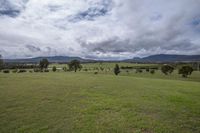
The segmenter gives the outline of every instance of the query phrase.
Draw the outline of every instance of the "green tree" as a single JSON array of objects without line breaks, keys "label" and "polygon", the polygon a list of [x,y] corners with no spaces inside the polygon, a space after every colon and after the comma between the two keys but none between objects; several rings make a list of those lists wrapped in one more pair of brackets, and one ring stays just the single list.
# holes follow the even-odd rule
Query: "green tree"
[{"label": "green tree", "polygon": [[114,70],[115,75],[118,75],[120,73],[120,69],[118,64],[116,64]]},{"label": "green tree", "polygon": [[81,64],[79,60],[72,60],[69,64],[68,62],[69,70],[74,70],[76,72],[79,68],[79,71],[82,67]]},{"label": "green tree", "polygon": [[0,70],[4,68],[3,67],[4,62],[1,54],[0,57]]},{"label": "green tree", "polygon": [[53,66],[52,71],[55,72],[56,72],[57,69],[56,66]]},{"label": "green tree", "polygon": [[64,73],[65,72],[67,72],[67,67],[65,65],[63,68]]},{"label": "green tree", "polygon": [[148,68],[146,68],[146,72],[149,72],[151,70]]},{"label": "green tree", "polygon": [[190,66],[184,66],[180,69],[179,70],[179,74],[182,74],[182,77],[187,78],[189,74],[190,75],[191,75],[193,71],[193,68]]},{"label": "green tree", "polygon": [[136,69],[136,73],[142,73],[144,71],[142,69],[138,68]]},{"label": "green tree", "polygon": [[151,74],[155,74],[155,70],[153,69],[151,70],[150,71]]},{"label": "green tree", "polygon": [[49,62],[47,59],[42,59],[39,64],[39,66],[41,70],[46,69],[48,68]]},{"label": "green tree", "polygon": [[174,69],[175,68],[170,65],[164,65],[161,67],[161,71],[166,75],[167,75],[172,73]]}]

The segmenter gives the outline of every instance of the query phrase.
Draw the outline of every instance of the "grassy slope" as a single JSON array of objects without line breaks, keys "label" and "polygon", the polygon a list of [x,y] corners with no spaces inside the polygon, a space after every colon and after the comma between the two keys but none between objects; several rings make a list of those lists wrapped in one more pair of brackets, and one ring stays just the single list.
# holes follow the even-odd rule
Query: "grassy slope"
[{"label": "grassy slope", "polygon": [[34,74],[27,73],[25,74],[0,74],[0,108],[0,133],[17,132],[62,132],[85,133],[120,133],[155,132],[186,133],[190,132],[195,133],[200,133],[200,82],[193,82],[173,80],[169,80],[142,78],[123,76],[118,77],[110,75],[98,75],[79,73],[32,73]]}]

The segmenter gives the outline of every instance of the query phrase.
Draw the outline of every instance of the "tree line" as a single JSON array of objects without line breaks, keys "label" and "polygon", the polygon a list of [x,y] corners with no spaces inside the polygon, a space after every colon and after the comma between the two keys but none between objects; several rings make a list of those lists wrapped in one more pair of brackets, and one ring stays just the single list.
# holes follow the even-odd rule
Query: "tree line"
[{"label": "tree line", "polygon": [[[0,70],[5,69],[34,69],[36,71],[47,71],[48,69],[48,67],[50,63],[48,60],[49,59],[44,59],[40,60],[39,64],[34,64],[18,63],[4,63],[2,56],[1,54],[0,57]],[[78,60],[72,60],[72,61],[68,63],[68,64],[69,71],[73,71],[77,72],[76,71],[81,69],[82,67],[81,62]],[[51,69],[54,71],[56,71],[56,67],[55,66]],[[65,68],[65,71],[67,71],[67,68]]]},{"label": "tree line", "polygon": [[[129,71],[127,70],[131,69],[135,69],[136,71],[136,73],[142,73],[145,68],[146,72],[151,72],[149,73],[154,74],[156,69],[157,70],[160,68],[156,67],[149,67],[145,66],[141,67],[135,66],[137,67],[129,66],[122,66],[121,69],[125,69],[128,74]],[[182,77],[186,78],[190,75],[191,75],[194,70],[192,66],[187,65],[183,65],[182,67],[178,69],[178,74],[182,75]],[[165,65],[162,65],[160,69],[163,74],[168,75],[172,74],[175,69],[175,67],[172,67],[174,66],[167,64],[163,64]],[[114,69],[115,76],[116,74],[117,76],[120,72],[120,69],[117,63]]]},{"label": "tree line", "polygon": [[[8,64],[4,63],[2,56],[0,54],[0,70],[4,69],[34,69],[34,72],[49,72],[48,67],[50,63],[48,60],[49,59],[43,59],[38,63],[40,64]],[[136,69],[136,73],[142,73],[143,68],[144,70],[145,68],[146,72],[151,72],[149,73],[154,74],[156,69],[157,71],[159,68],[154,66],[152,67],[148,67],[144,66],[142,67],[134,66],[136,67],[130,66],[123,66],[120,68],[118,64],[116,64],[113,71],[115,75],[119,75],[121,71],[120,69],[125,69],[127,73],[129,72],[128,69]],[[73,60],[68,63],[68,70],[67,67],[63,67],[63,70],[66,71],[72,71],[77,72],[77,70],[81,70],[82,68],[81,62],[78,60]],[[178,74],[181,74],[183,78],[184,76],[185,78],[192,74],[193,70],[194,71],[193,67],[192,67],[188,65],[185,65],[178,69]],[[166,65],[162,65],[162,66],[160,69],[163,74],[168,75],[169,75],[174,71],[175,67],[171,65],[165,64]],[[56,66],[53,66],[52,70],[54,73],[57,69]],[[17,72],[23,72],[26,70],[20,70]],[[8,70],[5,70],[5,73],[8,73]],[[101,69],[103,70],[102,66]],[[17,70],[13,70],[15,71]]]}]

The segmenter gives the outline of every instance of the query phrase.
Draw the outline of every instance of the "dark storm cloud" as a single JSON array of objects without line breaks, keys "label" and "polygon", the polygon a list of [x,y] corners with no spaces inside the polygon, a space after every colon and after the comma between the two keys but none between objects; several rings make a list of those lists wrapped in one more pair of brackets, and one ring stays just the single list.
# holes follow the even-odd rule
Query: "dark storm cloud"
[{"label": "dark storm cloud", "polygon": [[69,21],[74,22],[78,22],[84,20],[92,21],[95,20],[96,17],[98,17],[106,15],[111,9],[112,1],[110,0],[104,0],[100,3],[99,3],[93,7],[89,7],[87,10],[79,12],[79,13],[70,17]]},{"label": "dark storm cloud", "polygon": [[91,21],[95,19],[95,18],[101,16],[103,16],[109,11],[105,8],[101,8],[101,9],[94,7],[92,7],[83,12],[78,13],[78,14],[74,16],[76,17],[71,18],[70,21],[73,22],[77,22],[83,20],[87,20]]},{"label": "dark storm cloud", "polygon": [[17,1],[5,0],[1,0],[0,3],[0,16],[6,16],[13,17],[17,17],[25,7],[25,3],[29,2],[27,1],[29,0],[22,0],[20,5],[19,5],[15,3]]},{"label": "dark storm cloud", "polygon": [[191,51],[194,49],[195,49],[196,45],[194,44],[189,40],[172,40],[168,41],[164,40],[154,40],[146,38],[142,38],[142,39],[139,38],[133,41],[129,40],[125,40],[115,37],[108,40],[103,41],[99,42],[91,42],[79,41],[82,47],[88,50],[87,52],[90,53],[94,52],[99,53],[111,53],[115,54],[126,53],[136,53],[136,52],[144,50],[145,51],[153,51],[158,48],[162,50],[162,52],[167,53],[167,51],[179,51],[181,50],[182,52]]},{"label": "dark storm cloud", "polygon": [[131,45],[128,43],[130,43],[129,40],[126,40],[122,41],[117,37],[115,37],[104,41],[98,42],[87,42],[89,43],[79,40],[79,42],[81,46],[81,47],[86,48],[88,48],[86,49],[90,51],[88,52],[99,52],[103,53],[112,52],[116,53],[125,52],[129,51],[131,49]]},{"label": "dark storm cloud", "polygon": [[20,12],[20,10],[15,9],[11,3],[9,1],[5,0],[1,0],[0,3],[0,15],[6,15],[12,17],[16,17]]},{"label": "dark storm cloud", "polygon": [[0,10],[0,15],[6,15],[12,17],[17,17],[15,16],[19,15],[20,11],[18,10]]},{"label": "dark storm cloud", "polygon": [[194,18],[193,19],[190,24],[191,26],[196,32],[200,33],[200,15]]},{"label": "dark storm cloud", "polygon": [[42,50],[40,48],[33,45],[26,45],[26,48],[32,52],[40,52]]}]

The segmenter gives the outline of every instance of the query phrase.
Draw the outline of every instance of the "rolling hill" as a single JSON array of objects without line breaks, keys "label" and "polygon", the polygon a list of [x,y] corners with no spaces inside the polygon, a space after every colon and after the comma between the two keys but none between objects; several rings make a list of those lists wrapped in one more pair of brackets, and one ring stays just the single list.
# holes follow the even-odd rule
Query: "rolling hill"
[{"label": "rolling hill", "polygon": [[[122,60],[120,61],[123,62],[161,62],[159,63],[166,62],[189,62],[200,61],[200,55],[171,55],[163,54],[159,54],[157,55],[152,55],[147,57],[141,58],[137,57],[132,59]],[[34,58],[18,59],[5,59],[5,62],[10,62],[27,63],[36,63],[45,58],[49,60],[49,62],[54,63],[61,63],[70,62],[70,61],[75,59],[80,61],[83,62],[89,62],[104,61],[102,60],[98,60],[86,59],[79,57],[60,56],[59,56],[54,56],[50,57],[38,57]],[[110,60],[110,61],[107,60],[106,62],[115,62],[114,60]]]}]

